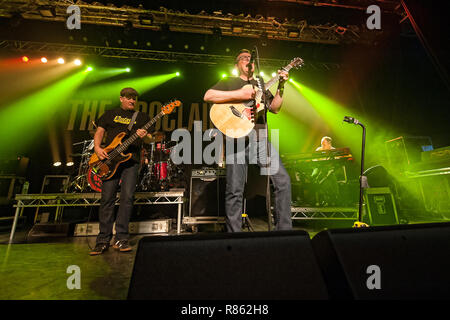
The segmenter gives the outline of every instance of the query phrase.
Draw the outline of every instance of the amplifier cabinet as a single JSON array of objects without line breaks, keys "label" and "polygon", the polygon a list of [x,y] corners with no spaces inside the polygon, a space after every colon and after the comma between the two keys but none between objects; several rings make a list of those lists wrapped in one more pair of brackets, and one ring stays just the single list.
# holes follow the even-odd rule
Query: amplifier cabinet
[{"label": "amplifier cabinet", "polygon": [[223,223],[225,215],[225,197],[226,175],[192,175],[190,181],[189,215],[190,216],[183,219],[183,223],[195,224],[196,223]]}]

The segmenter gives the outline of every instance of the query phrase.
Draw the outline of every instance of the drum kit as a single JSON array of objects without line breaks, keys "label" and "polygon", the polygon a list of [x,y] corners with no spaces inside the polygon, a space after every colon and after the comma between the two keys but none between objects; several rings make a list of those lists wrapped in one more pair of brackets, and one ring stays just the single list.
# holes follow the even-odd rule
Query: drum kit
[{"label": "drum kit", "polygon": [[176,144],[174,141],[166,141],[164,132],[155,132],[150,139],[149,137],[144,138],[144,148],[142,149],[141,160],[141,164],[137,188],[138,191],[164,191],[173,188],[180,188],[185,187],[184,169],[182,165],[175,165],[171,159],[170,154]]},{"label": "drum kit", "polygon": [[[184,169],[182,165],[175,165],[170,158],[170,154],[177,142],[166,141],[164,132],[156,132],[149,138],[148,136],[143,139],[143,143],[138,180],[136,191],[147,192],[165,191],[174,188],[184,188],[186,185],[185,180]],[[94,139],[86,140],[73,144],[75,146],[81,145],[82,152],[71,156],[76,157],[80,157],[79,168],[76,176],[71,180],[68,188],[68,192],[101,192],[102,182],[89,168],[89,161],[94,151]]]}]

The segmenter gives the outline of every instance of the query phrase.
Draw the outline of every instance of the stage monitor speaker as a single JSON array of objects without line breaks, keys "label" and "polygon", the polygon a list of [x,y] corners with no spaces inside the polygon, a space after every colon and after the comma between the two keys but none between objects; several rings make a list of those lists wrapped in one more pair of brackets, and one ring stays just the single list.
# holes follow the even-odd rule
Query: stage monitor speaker
[{"label": "stage monitor speaker", "polygon": [[326,282],[331,299],[385,300],[410,299],[450,299],[450,223],[425,224],[329,230],[319,232],[312,240],[312,245]]},{"label": "stage monitor speaker", "polygon": [[328,299],[328,294],[311,246],[309,235],[303,231],[279,231],[277,232],[195,234],[166,237],[145,237],[140,240],[137,251],[127,299],[172,300],[271,300]]}]

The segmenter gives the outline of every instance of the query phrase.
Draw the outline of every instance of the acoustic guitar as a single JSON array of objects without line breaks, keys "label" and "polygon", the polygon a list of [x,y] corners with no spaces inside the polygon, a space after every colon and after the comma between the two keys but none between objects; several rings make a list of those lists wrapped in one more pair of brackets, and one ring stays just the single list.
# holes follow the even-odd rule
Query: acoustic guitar
[{"label": "acoustic guitar", "polygon": [[[257,77],[258,87],[254,88],[256,92],[254,100],[240,103],[231,103],[213,104],[210,110],[210,118],[216,128],[229,137],[234,138],[239,138],[248,135],[255,126],[255,117],[251,116],[253,110],[256,115],[265,108],[262,102],[261,104],[263,93],[261,86],[260,81]],[[301,58],[295,57],[289,64],[281,69],[289,73],[289,69],[301,67],[304,63]],[[277,75],[265,83],[265,89],[268,89],[279,80],[279,76]],[[251,83],[243,87],[252,86]],[[245,112],[247,108],[249,112]]]}]

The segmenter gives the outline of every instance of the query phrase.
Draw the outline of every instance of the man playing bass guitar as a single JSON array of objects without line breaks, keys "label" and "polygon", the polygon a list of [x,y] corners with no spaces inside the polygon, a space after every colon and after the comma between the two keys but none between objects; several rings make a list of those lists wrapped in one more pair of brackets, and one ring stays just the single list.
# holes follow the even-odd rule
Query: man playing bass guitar
[{"label": "man playing bass guitar", "polygon": [[[136,188],[140,157],[140,153],[142,146],[142,140],[138,139],[128,147],[126,153],[132,153],[131,159],[120,164],[113,176],[109,180],[103,180],[99,213],[100,230],[96,240],[96,244],[95,249],[91,250],[90,255],[97,255],[101,254],[109,248],[113,232],[113,226],[115,221],[116,236],[113,247],[121,252],[131,251],[128,241],[129,237],[129,222],[133,207],[134,194]],[[138,129],[150,121],[148,113],[138,112],[130,130],[129,130],[130,123],[133,119],[135,105],[137,101],[138,94],[136,90],[132,88],[123,88],[120,93],[120,107],[106,111],[97,121],[98,126],[94,138],[94,149],[95,153],[100,160],[108,159],[108,153],[100,146],[106,133],[106,139],[105,144],[109,145],[118,134],[122,132],[136,133],[141,139],[147,135],[147,131],[143,129]],[[120,204],[116,219],[114,211],[117,190],[120,181]]]}]

